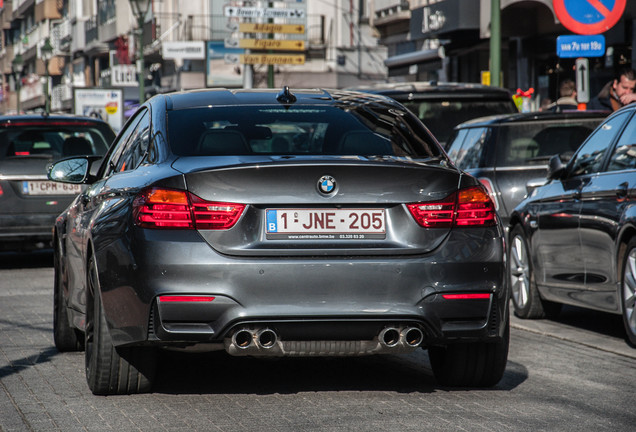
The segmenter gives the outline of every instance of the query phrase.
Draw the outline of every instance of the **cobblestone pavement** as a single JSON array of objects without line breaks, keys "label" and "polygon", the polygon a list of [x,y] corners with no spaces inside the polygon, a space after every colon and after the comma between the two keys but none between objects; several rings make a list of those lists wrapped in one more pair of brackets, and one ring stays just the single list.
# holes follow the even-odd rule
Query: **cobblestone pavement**
[{"label": "cobblestone pavement", "polygon": [[49,267],[10,269],[0,268],[0,431],[290,431],[617,431],[635,431],[634,390],[636,386],[636,361],[633,357],[549,336],[535,329],[513,328],[509,363],[503,380],[493,389],[451,389],[438,386],[433,378],[425,350],[406,356],[383,356],[352,358],[251,359],[230,357],[224,353],[192,354],[164,353],[154,394],[100,397],[91,394],[85,382],[83,353],[58,353],[52,341],[52,292],[53,270]]}]

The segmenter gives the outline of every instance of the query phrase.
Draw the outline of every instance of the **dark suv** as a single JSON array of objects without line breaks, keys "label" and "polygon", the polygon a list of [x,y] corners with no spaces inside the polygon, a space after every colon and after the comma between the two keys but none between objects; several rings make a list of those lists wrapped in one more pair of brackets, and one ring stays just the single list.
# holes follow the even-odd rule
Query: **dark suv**
[{"label": "dark suv", "polygon": [[86,155],[104,155],[116,136],[107,123],[93,118],[64,115],[21,115],[19,116],[0,116],[0,250],[26,250],[50,247],[53,226],[56,218],[70,203],[81,190],[80,186],[57,183],[47,179],[47,166],[52,162],[69,156]]},{"label": "dark suv", "polygon": [[521,113],[475,119],[458,126],[446,146],[449,156],[459,168],[477,177],[489,190],[504,225],[507,226],[510,212],[520,203],[527,193],[526,184],[532,180],[544,180],[547,172],[548,161],[552,155],[561,154],[564,159],[569,159],[587,137],[609,113],[603,112],[569,111],[560,113],[545,112]]},{"label": "dark suv", "polygon": [[418,117],[429,129],[442,145],[446,143],[456,125],[478,117],[500,114],[517,113],[518,111],[509,91],[505,89],[469,83],[440,83],[433,81],[429,82],[386,83],[357,87],[355,90],[388,96],[400,102]]}]

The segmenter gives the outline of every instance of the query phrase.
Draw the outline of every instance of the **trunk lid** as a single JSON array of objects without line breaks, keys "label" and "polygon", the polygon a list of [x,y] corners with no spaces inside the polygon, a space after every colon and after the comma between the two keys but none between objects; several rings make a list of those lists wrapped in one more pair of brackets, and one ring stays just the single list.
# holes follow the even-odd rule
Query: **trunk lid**
[{"label": "trunk lid", "polygon": [[[235,226],[228,230],[199,230],[202,237],[215,249],[223,254],[244,256],[309,255],[365,255],[418,254],[430,252],[439,246],[447,236],[450,228],[424,229],[416,223],[405,204],[441,200],[457,190],[461,174],[438,160],[432,160],[427,162],[393,158],[335,157],[322,157],[313,159],[309,157],[241,157],[213,158],[218,165],[209,169],[202,158],[181,158],[172,166],[184,173],[188,190],[204,200],[247,204],[243,214]],[[326,181],[334,187],[332,192],[321,192],[319,183]],[[289,221],[291,227],[285,231],[283,224]],[[277,219],[277,230],[271,230]]]}]

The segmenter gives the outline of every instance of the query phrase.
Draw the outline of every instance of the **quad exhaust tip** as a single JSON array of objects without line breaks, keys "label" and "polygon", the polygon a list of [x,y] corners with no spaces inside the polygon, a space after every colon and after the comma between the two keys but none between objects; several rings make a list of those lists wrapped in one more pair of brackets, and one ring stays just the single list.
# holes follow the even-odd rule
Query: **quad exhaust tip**
[{"label": "quad exhaust tip", "polygon": [[390,348],[397,347],[401,342],[403,346],[414,347],[421,345],[424,339],[424,334],[420,328],[416,327],[407,327],[403,329],[392,327],[385,327],[379,334],[378,338],[380,342],[384,347]]},{"label": "quad exhaust tip", "polygon": [[232,340],[233,344],[240,349],[247,349],[256,344],[257,348],[269,349],[275,346],[278,340],[278,336],[274,330],[267,328],[256,331],[249,329],[242,329],[238,331],[233,335]]}]

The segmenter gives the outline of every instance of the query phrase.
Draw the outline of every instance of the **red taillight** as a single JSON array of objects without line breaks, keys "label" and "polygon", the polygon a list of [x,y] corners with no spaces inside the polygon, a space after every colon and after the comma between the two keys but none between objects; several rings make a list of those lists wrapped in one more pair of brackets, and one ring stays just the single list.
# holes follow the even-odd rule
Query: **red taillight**
[{"label": "red taillight", "polygon": [[185,191],[172,190],[166,189],[152,188],[144,191],[134,200],[134,215],[136,224],[145,228],[166,228],[173,229],[175,228],[190,229],[194,227],[187,195]]},{"label": "red taillight", "polygon": [[445,299],[450,300],[454,300],[479,299],[489,299],[491,294],[487,293],[466,293],[464,294],[444,294],[441,296]]},{"label": "red taillight", "polygon": [[213,296],[204,296],[182,295],[167,295],[163,296],[159,296],[159,302],[165,303],[166,302],[178,302],[182,303],[191,302],[210,302],[214,301],[215,297]]},{"label": "red taillight", "polygon": [[460,226],[491,226],[496,224],[496,213],[493,202],[486,190],[482,187],[472,187],[458,191],[457,210],[455,225]]},{"label": "red taillight", "polygon": [[426,228],[448,228],[454,226],[491,226],[496,224],[496,214],[492,200],[486,190],[481,186],[476,186],[463,189],[446,197],[444,200],[432,202],[407,204],[407,206],[412,215],[419,225]]},{"label": "red taillight", "polygon": [[134,220],[137,225],[146,228],[183,229],[214,229],[218,230],[231,228],[237,222],[243,211],[245,205],[230,203],[205,201],[197,196],[182,190],[178,190],[155,188],[150,188],[140,193],[134,202]]},{"label": "red taillight", "polygon": [[4,195],[3,194],[3,190],[1,186],[0,187],[0,196]]},{"label": "red taillight", "polygon": [[197,229],[229,229],[234,225],[244,210],[245,205],[232,203],[218,202],[211,202],[205,201],[198,197],[190,194]]}]

